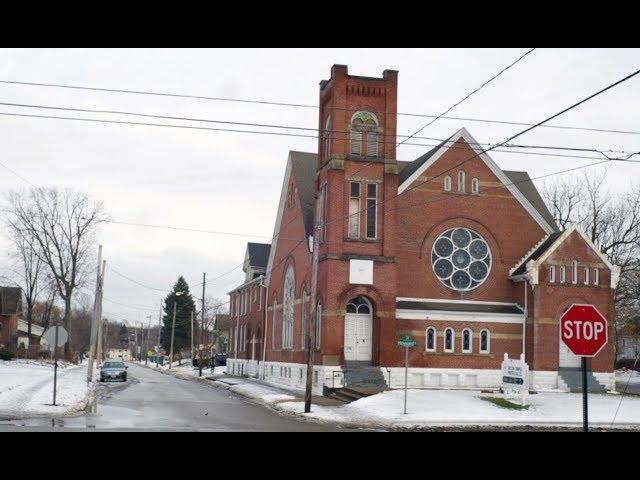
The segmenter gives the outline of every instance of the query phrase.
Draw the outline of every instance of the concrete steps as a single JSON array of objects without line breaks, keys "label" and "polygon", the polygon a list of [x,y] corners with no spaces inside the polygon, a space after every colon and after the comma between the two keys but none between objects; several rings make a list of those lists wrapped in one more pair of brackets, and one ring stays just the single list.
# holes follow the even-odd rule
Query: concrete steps
[{"label": "concrete steps", "polygon": [[[582,392],[582,372],[580,367],[576,368],[562,367],[558,369],[559,381],[559,387],[563,387],[563,386],[571,392]],[[591,372],[588,372],[587,379],[588,391],[591,393],[605,393],[605,388],[596,378]]]}]

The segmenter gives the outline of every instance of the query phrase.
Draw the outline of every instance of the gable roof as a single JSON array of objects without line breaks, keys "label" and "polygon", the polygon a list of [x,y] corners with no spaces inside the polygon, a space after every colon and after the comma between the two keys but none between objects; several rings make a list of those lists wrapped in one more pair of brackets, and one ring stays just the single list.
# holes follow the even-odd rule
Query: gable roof
[{"label": "gable roof", "polygon": [[452,135],[433,148],[423,155],[415,160],[411,162],[397,162],[404,164],[402,169],[399,173],[398,178],[399,185],[403,184],[406,180],[410,177],[435,154],[439,150],[446,144],[444,143],[450,142]]},{"label": "gable roof", "polygon": [[249,266],[253,267],[262,268],[266,268],[267,266],[271,244],[247,242],[247,249],[249,260]]},{"label": "gable roof", "polygon": [[13,315],[21,312],[21,306],[22,290],[18,287],[6,287],[0,286],[0,315]]},{"label": "gable roof", "polygon": [[553,216],[548,209],[548,208],[527,172],[523,171],[511,171],[503,170],[504,174],[508,177],[511,182],[522,194],[554,230],[554,231],[558,231],[557,225]]},{"label": "gable roof", "polygon": [[524,192],[504,173],[484,150],[480,148],[478,143],[465,128],[461,128],[460,130],[437,146],[415,161],[418,168],[409,165],[405,166],[402,171],[402,177],[399,182],[398,193],[401,194],[429,167],[435,163],[451,146],[454,141],[460,139],[464,140],[477,155],[488,167],[492,172],[518,201],[547,234],[557,230],[555,223],[550,224],[542,213],[535,208],[525,193],[528,192],[533,200],[535,197],[530,189],[535,188],[532,183],[529,187],[523,187]]},{"label": "gable roof", "polygon": [[541,257],[555,242],[562,234],[562,232],[553,232],[545,237],[516,265],[510,272],[510,276],[517,276],[526,273],[526,266],[529,261],[534,260],[534,261]]},{"label": "gable roof", "polygon": [[307,236],[312,234],[315,199],[315,185],[317,162],[317,154],[297,151],[291,151],[290,156],[295,180],[302,209],[304,223]]}]

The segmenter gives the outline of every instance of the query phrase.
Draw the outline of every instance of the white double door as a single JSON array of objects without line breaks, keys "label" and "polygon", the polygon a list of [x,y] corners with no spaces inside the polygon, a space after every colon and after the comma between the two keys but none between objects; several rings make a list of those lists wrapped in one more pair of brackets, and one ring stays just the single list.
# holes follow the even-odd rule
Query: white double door
[{"label": "white double door", "polygon": [[345,314],[345,320],[344,343],[344,355],[346,361],[371,361],[372,357],[372,314]]}]

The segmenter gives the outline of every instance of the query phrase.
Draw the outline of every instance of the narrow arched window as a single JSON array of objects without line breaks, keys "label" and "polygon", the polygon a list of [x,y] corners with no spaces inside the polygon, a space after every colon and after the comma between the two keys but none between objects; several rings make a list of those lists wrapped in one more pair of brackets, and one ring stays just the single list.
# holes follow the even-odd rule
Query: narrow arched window
[{"label": "narrow arched window", "polygon": [[561,267],[560,265],[560,283],[565,283],[566,281],[566,268],[563,264]]},{"label": "narrow arched window", "polygon": [[584,267],[584,285],[589,285],[589,281],[590,271],[589,267]]},{"label": "narrow arched window", "polygon": [[321,346],[322,319],[322,305],[319,301],[316,308],[315,331],[315,346],[316,350],[319,350]]},{"label": "narrow arched window", "polygon": [[479,182],[477,178],[473,178],[471,184],[472,193],[476,194],[479,193]]},{"label": "narrow arched window", "polygon": [[454,350],[454,330],[451,328],[447,328],[446,330],[445,328],[444,343],[444,351],[447,352],[453,352]]},{"label": "narrow arched window", "polygon": [[458,174],[458,192],[460,193],[464,193],[465,191],[465,183],[466,181],[465,172],[461,170]]},{"label": "narrow arched window", "polygon": [[549,281],[550,283],[554,283],[555,281],[555,267],[556,266],[553,265],[549,266]]},{"label": "narrow arched window", "polygon": [[[377,118],[372,112],[360,111],[354,114],[351,119],[350,142],[350,153],[354,155],[365,155],[371,157],[378,157],[378,137],[379,131]],[[366,151],[363,153],[363,147],[366,139]]]},{"label": "narrow arched window", "polygon": [[480,332],[480,353],[488,353],[490,350],[490,335],[488,330],[485,329]]},{"label": "narrow arched window", "polygon": [[325,129],[323,133],[323,157],[326,161],[330,158],[331,150],[331,141],[332,125],[332,121],[331,116],[328,116],[325,125]]},{"label": "narrow arched window", "polygon": [[308,305],[308,295],[305,288],[302,293],[301,308],[301,337],[300,345],[302,349],[306,349],[306,333],[308,317],[308,311],[307,313]]},{"label": "narrow arched window", "polygon": [[283,324],[282,331],[282,348],[290,349],[293,345],[294,310],[295,290],[295,283],[293,266],[289,266],[286,272],[284,282],[283,305],[283,313],[282,320]]},{"label": "narrow arched window", "polygon": [[462,351],[465,353],[470,353],[472,350],[472,332],[470,329],[466,328],[463,330],[462,337]]},{"label": "narrow arched window", "polygon": [[451,177],[449,176],[445,176],[444,179],[444,184],[443,189],[448,192],[451,191]]},{"label": "narrow arched window", "polygon": [[436,331],[434,327],[430,327],[426,329],[426,333],[425,350],[428,352],[434,352],[436,349]]},{"label": "narrow arched window", "polygon": [[577,284],[578,282],[578,263],[575,259],[573,262],[572,260],[572,282],[573,284]]},{"label": "narrow arched window", "polygon": [[277,300],[275,299],[273,300],[272,311],[272,323],[271,328],[272,326],[271,339],[271,347],[274,351],[276,347],[276,340],[275,342],[276,334],[276,323],[277,315],[276,317],[277,304]]}]

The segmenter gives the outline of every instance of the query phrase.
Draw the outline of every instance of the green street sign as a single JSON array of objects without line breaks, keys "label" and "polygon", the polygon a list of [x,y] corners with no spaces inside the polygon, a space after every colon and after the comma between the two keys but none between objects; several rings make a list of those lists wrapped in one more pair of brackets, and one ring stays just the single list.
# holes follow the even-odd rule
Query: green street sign
[{"label": "green street sign", "polygon": [[417,342],[412,338],[408,335],[406,335],[403,339],[399,340],[398,339],[397,345],[400,347],[408,348],[412,348],[416,346]]}]

